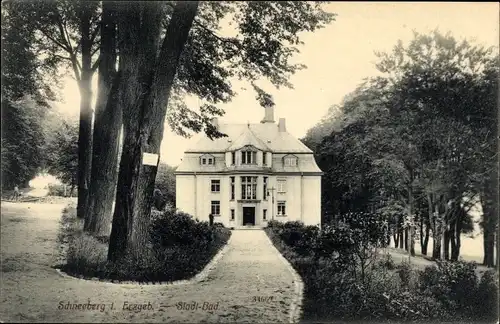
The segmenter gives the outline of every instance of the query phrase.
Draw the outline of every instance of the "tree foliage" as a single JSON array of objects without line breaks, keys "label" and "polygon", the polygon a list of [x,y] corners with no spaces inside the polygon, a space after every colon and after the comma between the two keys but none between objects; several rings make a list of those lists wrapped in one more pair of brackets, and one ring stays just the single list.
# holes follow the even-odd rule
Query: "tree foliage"
[{"label": "tree foliage", "polygon": [[75,187],[77,183],[78,163],[78,124],[76,121],[62,120],[56,129],[48,130],[49,132],[46,149],[48,153],[46,168],[49,173],[57,177],[63,183]]},{"label": "tree foliage", "polygon": [[[376,66],[383,75],[368,79],[343,101],[341,118],[324,120],[307,134],[306,141],[313,143],[320,168],[326,172],[323,184],[323,213],[327,221],[348,211],[363,210],[379,211],[392,217],[390,223],[394,232],[407,231],[406,237],[413,239],[416,222],[421,222],[420,231],[428,227],[436,242],[433,257],[457,259],[460,247],[460,233],[470,228],[469,212],[477,196],[486,197],[495,190],[489,180],[496,172],[496,108],[493,94],[497,93],[498,57],[494,49],[488,49],[465,40],[457,41],[450,35],[435,31],[429,35],[416,34],[407,46],[399,42],[390,53],[378,53],[379,61]],[[484,212],[490,231],[495,228],[491,209]],[[317,134],[324,129],[333,129],[318,146]],[[445,255],[441,257],[439,243],[444,241]],[[452,255],[447,254],[451,243]]]}]

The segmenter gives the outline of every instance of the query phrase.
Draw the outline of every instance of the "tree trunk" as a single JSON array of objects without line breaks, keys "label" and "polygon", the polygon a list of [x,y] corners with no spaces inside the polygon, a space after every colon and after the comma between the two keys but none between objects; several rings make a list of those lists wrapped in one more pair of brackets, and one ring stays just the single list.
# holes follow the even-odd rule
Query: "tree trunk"
[{"label": "tree trunk", "polygon": [[408,227],[404,229],[405,240],[404,241],[404,247],[405,251],[408,251],[409,249],[409,231]]},{"label": "tree trunk", "polygon": [[394,233],[393,235],[394,245],[395,243],[395,248],[398,248],[399,238],[397,233]]},{"label": "tree trunk", "polygon": [[410,183],[408,187],[409,199],[409,240],[408,238],[409,244],[409,252],[411,256],[415,256],[415,229],[414,208],[413,183],[414,179],[414,174],[412,169],[410,169]]},{"label": "tree trunk", "polygon": [[400,229],[399,234],[399,246],[402,250],[404,247],[404,241],[405,243],[404,236],[404,230],[402,229]]},{"label": "tree trunk", "polygon": [[495,267],[495,261],[494,257],[495,251],[495,234],[497,230],[498,212],[498,170],[496,169],[496,165],[491,166],[490,177],[485,180],[485,188],[482,193],[481,202],[483,210],[483,226],[484,256],[483,265],[490,267]]},{"label": "tree trunk", "polygon": [[[144,75],[146,79],[145,97],[136,111],[124,110],[125,141],[120,166],[115,212],[113,218],[113,225],[108,256],[109,260],[114,260],[125,252],[112,241],[117,239],[117,234],[123,234],[123,230],[119,229],[115,230],[115,217],[119,223],[127,222],[126,251],[138,257],[142,254],[148,241],[147,232],[149,225],[154,185],[158,166],[151,166],[141,165],[143,153],[159,154],[160,146],[163,135],[163,127],[171,88],[173,84],[180,56],[188,37],[198,6],[198,2],[177,2],[162,45],[158,60],[156,60],[156,51],[151,52],[150,47],[154,48],[159,37],[162,16],[157,3],[145,3],[142,33],[140,48],[143,52],[143,60],[139,57],[140,69],[146,68],[144,73],[139,72],[139,76]],[[151,75],[148,71],[147,63],[156,68]],[[153,53],[153,58],[149,57]]]},{"label": "tree trunk", "polygon": [[87,209],[89,195],[88,190],[90,185],[91,163],[92,141],[92,110],[91,105],[92,101],[91,80],[92,80],[91,51],[92,43],[90,37],[90,27],[91,13],[87,6],[82,4],[80,14],[81,48],[82,61],[81,68],[81,77],[79,81],[79,88],[81,97],[80,102],[80,115],[79,126],[78,149],[78,192],[77,217],[84,220]]},{"label": "tree trunk", "polygon": [[441,259],[442,234],[443,227],[442,226],[442,222],[438,219],[436,218],[439,218],[439,210],[437,204],[435,204],[434,209],[434,213],[433,220],[435,223],[433,230],[433,252],[432,257],[435,259]]},{"label": "tree trunk", "polygon": [[422,216],[421,215],[419,224],[420,228],[420,240],[421,250],[423,253],[424,230],[424,220]]},{"label": "tree trunk", "polygon": [[444,238],[444,245],[443,250],[444,254],[443,256],[445,260],[449,260],[449,256],[450,256],[449,252],[450,244],[450,232],[449,228],[446,228],[443,234],[444,235],[443,240]]},{"label": "tree trunk", "polygon": [[92,170],[88,209],[88,217],[85,223],[85,230],[99,236],[109,235],[110,231],[112,212],[112,208],[115,192],[118,173],[117,169],[118,161],[119,139],[122,122],[122,113],[118,98],[120,83],[119,75],[113,80],[116,74],[116,10],[112,2],[104,1],[103,6],[101,32],[101,42],[99,68],[98,93],[96,108],[93,139]]},{"label": "tree trunk", "polygon": [[452,245],[451,260],[454,261],[458,261],[458,259],[460,255],[461,241],[461,236],[462,224],[464,220],[464,215],[461,210],[459,215],[458,218],[454,224],[453,231],[453,238]]},{"label": "tree trunk", "polygon": [[421,251],[423,255],[427,255],[428,244],[430,235],[430,227],[428,219],[426,222],[425,229],[425,234],[422,246],[422,251]]}]

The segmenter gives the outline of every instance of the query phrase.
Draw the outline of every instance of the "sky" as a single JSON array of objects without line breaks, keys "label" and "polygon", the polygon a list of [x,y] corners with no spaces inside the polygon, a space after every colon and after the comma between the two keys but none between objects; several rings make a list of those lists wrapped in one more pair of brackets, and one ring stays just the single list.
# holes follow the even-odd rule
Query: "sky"
[{"label": "sky", "polygon": [[[377,74],[374,64],[376,60],[375,51],[390,51],[400,39],[405,45],[412,37],[412,30],[425,34],[435,29],[444,33],[449,32],[456,38],[474,40],[479,44],[486,46],[499,46],[499,3],[435,2],[331,2],[325,5],[325,10],[338,14],[336,20],[326,27],[313,33],[304,33],[302,39],[306,43],[299,48],[301,52],[294,57],[294,62],[305,64],[308,68],[293,75],[290,80],[295,89],[282,88],[278,90],[271,87],[266,82],[259,84],[274,96],[275,105],[275,119],[286,118],[287,131],[299,139],[324,116],[330,106],[341,103],[343,97],[355,89],[363,79]],[[258,123],[264,115],[264,111],[255,100],[255,94],[249,86],[247,91],[241,89],[242,84],[234,82],[235,90],[238,94],[229,104],[220,105],[227,113],[219,119],[224,123]],[[174,166],[179,164],[185,150],[189,148],[191,141],[174,134],[166,127],[160,153],[162,161]],[[79,106],[79,95],[76,82],[67,76],[62,91],[63,102],[57,104],[58,109],[66,113],[77,117]],[[198,99],[189,98],[188,105],[199,105]]]}]

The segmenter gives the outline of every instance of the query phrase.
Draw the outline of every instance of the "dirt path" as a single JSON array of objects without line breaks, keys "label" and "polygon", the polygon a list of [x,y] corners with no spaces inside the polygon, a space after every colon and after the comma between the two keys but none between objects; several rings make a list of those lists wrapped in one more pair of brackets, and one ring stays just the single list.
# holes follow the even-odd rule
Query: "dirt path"
[{"label": "dirt path", "polygon": [[[1,234],[1,256],[2,260],[1,279],[0,320],[6,322],[187,322],[288,322],[290,305],[295,296],[293,277],[262,230],[234,231],[227,251],[205,281],[197,284],[170,286],[135,285],[130,286],[63,278],[51,267],[56,259],[56,239],[60,215],[64,204],[54,204],[2,203]],[[65,309],[68,303],[103,305],[94,310]],[[137,303],[144,306],[130,306]]]}]

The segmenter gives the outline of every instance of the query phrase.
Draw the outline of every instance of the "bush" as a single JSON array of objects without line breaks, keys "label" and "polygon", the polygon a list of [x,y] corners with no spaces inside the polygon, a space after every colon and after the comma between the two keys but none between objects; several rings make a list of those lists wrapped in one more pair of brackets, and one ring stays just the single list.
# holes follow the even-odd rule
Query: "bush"
[{"label": "bush", "polygon": [[81,234],[73,239],[69,248],[67,258],[67,262],[73,271],[80,269],[95,269],[99,268],[106,263],[107,257],[107,246],[96,239],[86,234]]},{"label": "bush", "polygon": [[476,266],[474,263],[469,263],[462,261],[457,262],[437,261],[436,266],[426,267],[420,276],[420,290],[428,292],[445,305],[449,310],[459,310],[471,314],[473,306],[470,301],[472,296],[476,295],[478,291],[478,280],[475,272]]},{"label": "bush", "polygon": [[67,185],[65,190],[65,185],[61,184],[55,185],[57,184],[49,184],[48,187],[48,195],[51,196],[56,196],[69,197],[69,196],[73,197],[77,197],[78,193],[76,187],[71,194],[70,188]]},{"label": "bush", "polygon": [[[304,293],[303,312],[304,320],[311,321],[351,320],[376,321],[382,320],[397,321],[470,321],[474,319],[495,319],[498,303],[498,283],[495,272],[486,272],[479,283],[475,271],[475,265],[463,262],[440,262],[421,271],[415,270],[407,261],[396,267],[392,258],[389,254],[377,261],[375,253],[371,254],[362,252],[382,244],[373,231],[367,235],[360,227],[343,223],[325,226],[320,230],[312,230],[313,254],[302,255],[297,247],[305,240],[306,227],[296,222],[285,224],[272,223],[266,228],[266,232],[275,246],[300,274],[304,283]],[[361,262],[360,256],[367,258]]]},{"label": "bush", "polygon": [[67,255],[67,264],[62,268],[67,272],[84,276],[115,280],[152,281],[170,281],[190,278],[204,268],[212,258],[228,241],[231,233],[228,229],[218,226],[210,227],[207,222],[195,221],[190,215],[183,213],[161,212],[152,212],[152,222],[150,228],[151,244],[140,256],[136,256],[128,254],[116,262],[107,262],[107,238],[96,238],[80,232],[75,234],[70,243],[70,248]]},{"label": "bush", "polygon": [[478,286],[478,292],[477,296],[475,300],[471,300],[476,306],[476,314],[478,319],[482,319],[488,321],[498,320],[498,287],[499,289],[498,280],[498,273],[494,270],[490,270],[485,272],[482,276]]},{"label": "bush", "polygon": [[396,265],[391,255],[392,254],[387,253],[385,254],[384,254],[382,258],[378,261],[377,265],[378,265],[388,270],[392,270],[396,269]]}]

